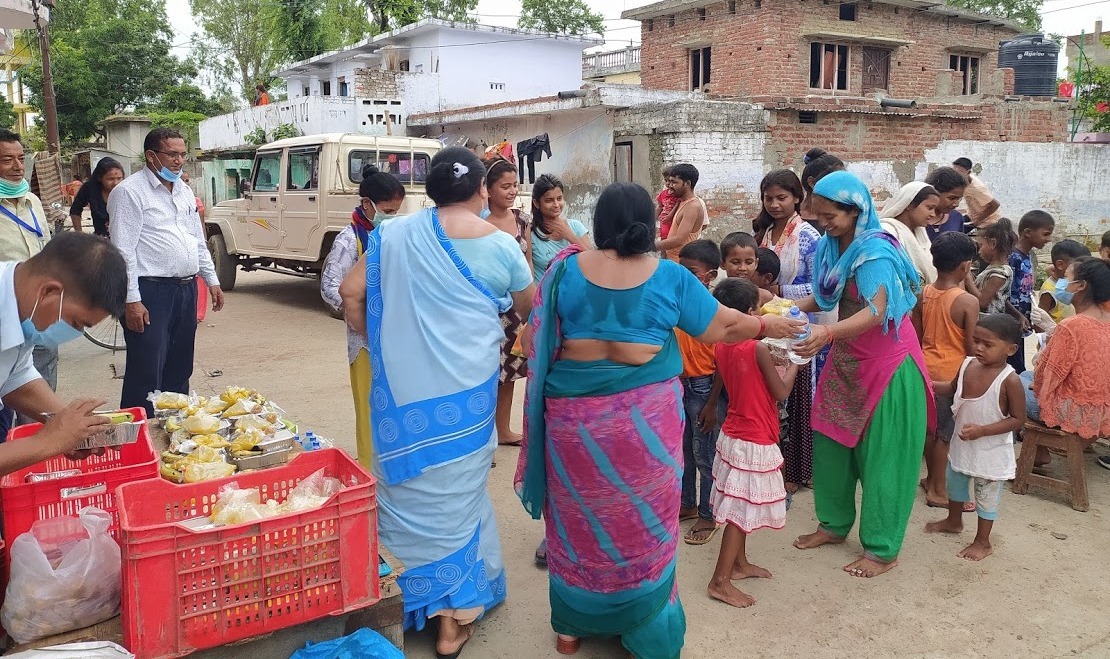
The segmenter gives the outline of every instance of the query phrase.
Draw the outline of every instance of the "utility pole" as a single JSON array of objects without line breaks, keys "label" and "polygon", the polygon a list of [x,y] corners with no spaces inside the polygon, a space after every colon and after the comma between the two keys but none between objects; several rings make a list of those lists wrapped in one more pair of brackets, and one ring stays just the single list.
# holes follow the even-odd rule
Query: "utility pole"
[{"label": "utility pole", "polygon": [[60,143],[56,103],[50,61],[50,49],[48,32],[42,20],[41,12],[42,8],[52,9],[54,5],[54,0],[31,0],[32,7],[34,14],[34,22],[39,39],[43,74],[43,100],[47,147],[48,153],[52,155],[60,154]]}]

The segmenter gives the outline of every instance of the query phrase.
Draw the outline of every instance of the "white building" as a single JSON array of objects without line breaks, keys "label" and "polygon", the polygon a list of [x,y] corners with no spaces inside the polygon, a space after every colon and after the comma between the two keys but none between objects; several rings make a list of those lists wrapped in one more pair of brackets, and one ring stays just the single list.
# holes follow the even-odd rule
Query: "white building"
[{"label": "white building", "polygon": [[407,113],[418,114],[528,99],[581,88],[582,82],[582,52],[603,42],[599,39],[552,34],[527,30],[426,19],[373,37],[341,50],[329,52],[295,64],[274,75],[287,81],[290,99],[305,96],[353,96],[357,98],[401,98]]},{"label": "white building", "polygon": [[583,83],[582,51],[600,44],[601,40],[500,27],[428,19],[366,39],[344,49],[321,54],[273,74],[287,82],[288,100],[210,118],[200,123],[200,148],[207,150],[239,147],[253,141],[247,137],[260,131],[269,136],[279,125],[292,125],[303,135],[327,132],[346,132],[379,135],[404,135],[408,114],[423,114],[527,99],[580,89]]}]

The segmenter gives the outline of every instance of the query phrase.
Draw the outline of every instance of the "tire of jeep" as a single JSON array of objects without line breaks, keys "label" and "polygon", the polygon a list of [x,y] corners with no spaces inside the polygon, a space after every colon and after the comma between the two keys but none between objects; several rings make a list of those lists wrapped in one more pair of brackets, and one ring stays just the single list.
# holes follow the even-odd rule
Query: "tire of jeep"
[{"label": "tire of jeep", "polygon": [[233,290],[235,285],[237,272],[238,258],[228,253],[224,237],[220,234],[213,234],[208,239],[208,247],[212,257],[217,277],[219,279],[222,290],[227,291]]}]

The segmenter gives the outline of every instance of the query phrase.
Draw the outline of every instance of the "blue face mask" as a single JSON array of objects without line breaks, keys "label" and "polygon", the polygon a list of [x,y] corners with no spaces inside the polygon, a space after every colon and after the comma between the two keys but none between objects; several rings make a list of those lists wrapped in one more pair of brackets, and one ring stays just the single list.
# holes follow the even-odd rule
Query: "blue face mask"
[{"label": "blue face mask", "polygon": [[[156,174],[163,180],[170,183],[175,183],[181,180],[181,173],[175,173],[164,165],[161,165],[161,169]],[[156,156],[155,161],[157,164],[161,164]]]},{"label": "blue face mask", "polygon": [[1074,294],[1066,289],[1072,282],[1063,278],[1056,280],[1055,285],[1054,296],[1059,303],[1064,304],[1072,304]]},{"label": "blue face mask", "polygon": [[61,311],[64,300],[64,291],[60,294],[59,307],[59,316],[57,321],[53,323],[44,330],[38,330],[33,321],[34,314],[37,309],[38,300],[34,306],[30,317],[21,322],[21,327],[26,343],[56,349],[62,344],[83,336],[83,332],[73,327],[61,318]]},{"label": "blue face mask", "polygon": [[396,214],[388,214],[378,210],[375,203],[371,200],[370,202],[372,207],[375,212],[373,223],[378,227],[382,222],[393,219],[398,215]]}]

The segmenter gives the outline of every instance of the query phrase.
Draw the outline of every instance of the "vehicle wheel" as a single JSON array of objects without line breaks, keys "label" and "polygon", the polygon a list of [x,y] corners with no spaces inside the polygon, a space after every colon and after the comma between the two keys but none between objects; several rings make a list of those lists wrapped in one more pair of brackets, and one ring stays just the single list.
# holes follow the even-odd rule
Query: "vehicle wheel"
[{"label": "vehicle wheel", "polygon": [[208,239],[208,246],[222,290],[229,291],[234,290],[237,272],[238,258],[228,253],[225,240],[221,234],[213,234]]},{"label": "vehicle wheel", "polygon": [[91,342],[101,347],[114,351],[121,351],[126,349],[122,326],[119,320],[110,316],[100,323],[84,330],[84,336]]}]

